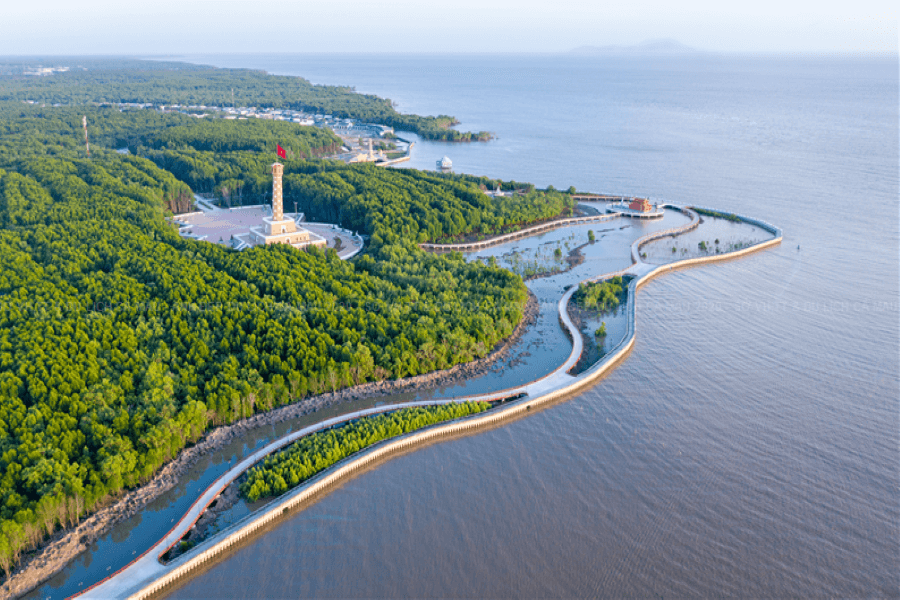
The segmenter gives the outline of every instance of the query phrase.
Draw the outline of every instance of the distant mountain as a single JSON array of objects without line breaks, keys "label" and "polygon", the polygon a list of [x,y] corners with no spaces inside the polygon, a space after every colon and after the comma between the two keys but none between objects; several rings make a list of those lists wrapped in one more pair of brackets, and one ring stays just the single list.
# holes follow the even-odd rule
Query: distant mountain
[{"label": "distant mountain", "polygon": [[702,53],[703,51],[687,46],[675,40],[669,39],[656,39],[654,40],[647,40],[636,45],[626,46],[617,45],[601,46],[582,46],[571,50],[570,54],[585,56],[628,55],[681,55]]}]

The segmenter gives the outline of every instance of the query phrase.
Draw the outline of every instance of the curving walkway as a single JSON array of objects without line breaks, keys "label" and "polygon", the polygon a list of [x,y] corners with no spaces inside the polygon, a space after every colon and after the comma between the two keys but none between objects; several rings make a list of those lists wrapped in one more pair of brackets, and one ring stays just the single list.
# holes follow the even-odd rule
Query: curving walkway
[{"label": "curving walkway", "polygon": [[593,222],[601,222],[608,221],[623,215],[623,213],[607,213],[603,214],[560,219],[522,229],[512,233],[500,235],[489,239],[476,242],[451,244],[438,244],[424,243],[418,244],[422,249],[435,252],[470,251],[478,250],[530,236],[543,232],[553,230],[565,226]]},{"label": "curving walkway", "polygon": [[[626,274],[635,276],[628,287],[628,319],[626,333],[621,342],[597,363],[575,377],[567,373],[578,361],[583,350],[582,336],[569,317],[567,305],[577,286],[571,286],[558,303],[559,315],[573,342],[573,348],[567,360],[550,374],[529,383],[494,393],[380,406],[333,418],[292,433],[251,454],[210,485],[166,536],[130,564],[78,595],[83,598],[146,598],[206,563],[286,512],[355,473],[364,466],[399,451],[443,437],[490,426],[520,415],[534,407],[551,402],[593,383],[612,368],[630,351],[635,339],[635,296],[637,289],[656,276],[677,268],[730,259],[776,245],[782,241],[782,230],[765,222],[738,215],[741,219],[774,233],[774,238],[734,252],[683,260],[660,266],[643,263],[637,250],[649,241],[695,228],[699,221],[698,214],[686,207],[666,205],[692,215],[692,221],[687,225],[647,235],[634,242],[632,249],[633,265],[623,270],[590,278],[584,281],[595,281]],[[351,420],[404,407],[434,405],[466,401],[492,401],[515,399],[490,411],[382,442],[351,457],[320,474],[166,565],[160,563],[159,558],[188,532],[219,493],[246,470],[267,455],[313,432]]]}]

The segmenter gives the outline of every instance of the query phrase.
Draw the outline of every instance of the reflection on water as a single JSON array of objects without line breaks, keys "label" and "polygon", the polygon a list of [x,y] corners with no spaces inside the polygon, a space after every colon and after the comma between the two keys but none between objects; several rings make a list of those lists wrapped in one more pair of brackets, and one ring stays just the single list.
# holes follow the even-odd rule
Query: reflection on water
[{"label": "reflection on water", "polygon": [[[587,276],[581,271],[575,270],[555,275],[554,284],[534,289],[537,279],[527,283],[539,299],[540,310],[537,319],[513,346],[505,357],[493,364],[487,372],[450,385],[420,390],[416,394],[398,395],[387,395],[378,399],[380,403],[408,400],[466,395],[500,390],[532,381],[553,371],[567,359],[572,345],[559,326],[558,303],[567,287],[578,283]],[[511,245],[517,252],[529,253],[553,243],[572,240],[577,234],[584,233],[585,242],[588,236],[582,227],[577,227],[574,233],[568,229],[521,240],[494,248],[490,257],[502,252],[499,264],[506,267]],[[608,338],[599,340],[601,346],[612,347],[623,338],[627,327],[627,316],[624,311],[617,309],[604,316],[585,320],[589,325],[597,321],[587,333],[592,336],[602,318],[608,321]],[[231,507],[222,511],[211,528],[211,532],[219,531],[266,504],[269,500],[252,503],[240,499]],[[650,229],[630,228],[626,218],[616,223],[617,229],[628,233],[624,238],[627,244],[653,230],[673,227],[672,221],[678,221],[684,216],[676,211],[668,211],[666,219],[653,222]],[[599,236],[588,253],[596,258],[614,249],[614,240]],[[484,254],[471,253],[467,256],[471,260],[484,259]],[[349,404],[345,404],[337,410],[347,413]],[[621,254],[621,248],[615,247],[616,252]],[[359,402],[349,403],[355,407]]]},{"label": "reflection on water", "polygon": [[[633,224],[627,219],[613,221],[606,232],[601,233],[596,224],[557,230],[471,254],[470,259],[496,256],[503,266],[512,249],[528,253],[552,243],[568,243],[574,248],[574,240],[587,240],[587,231],[593,228],[597,237],[596,243],[584,247],[585,262],[574,269],[551,277],[532,280],[527,284],[538,299],[540,310],[537,320],[502,359],[495,362],[487,372],[469,379],[403,393],[386,395],[347,402],[321,410],[314,414],[273,425],[262,426],[243,435],[241,439],[210,453],[193,466],[174,488],[152,502],[140,513],[118,524],[63,571],[28,597],[67,597],[116,571],[163,537],[203,490],[244,456],[271,441],[309,424],[341,414],[381,404],[491,392],[523,384],[550,373],[566,359],[571,351],[571,343],[559,326],[557,305],[567,286],[599,273],[620,269],[630,264],[630,243],[649,232],[681,224],[689,220],[677,211],[670,211],[663,220]],[[220,530],[252,511],[243,501],[223,512],[212,530]]]}]

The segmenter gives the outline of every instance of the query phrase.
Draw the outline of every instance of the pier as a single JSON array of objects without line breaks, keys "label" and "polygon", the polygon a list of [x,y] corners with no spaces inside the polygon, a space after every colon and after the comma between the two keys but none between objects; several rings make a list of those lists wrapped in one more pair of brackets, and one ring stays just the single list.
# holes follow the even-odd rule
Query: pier
[{"label": "pier", "polygon": [[613,195],[599,194],[572,194],[571,199],[578,201],[606,201],[623,202],[633,200],[634,196]]},{"label": "pier", "polygon": [[482,241],[453,244],[441,244],[423,243],[418,246],[424,250],[436,252],[467,251],[474,251],[552,230],[565,226],[594,222],[601,222],[608,221],[620,216],[622,213],[609,213],[605,214],[579,217],[564,218],[525,228],[518,231],[493,237]]}]

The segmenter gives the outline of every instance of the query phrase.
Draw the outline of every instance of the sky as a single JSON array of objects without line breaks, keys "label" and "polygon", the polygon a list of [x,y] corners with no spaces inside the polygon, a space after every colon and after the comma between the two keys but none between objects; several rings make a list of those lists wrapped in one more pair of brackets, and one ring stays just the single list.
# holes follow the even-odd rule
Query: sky
[{"label": "sky", "polygon": [[611,2],[600,0],[370,0],[260,1],[186,0],[5,0],[0,11],[0,55],[62,55],[107,54],[152,55],[248,52],[404,52],[408,53],[501,52],[564,52],[580,46],[632,45],[648,39],[669,38],[701,50],[734,52],[853,54],[898,53],[898,3],[894,0],[823,0],[816,2],[766,0],[738,3],[703,0],[634,0]]}]

